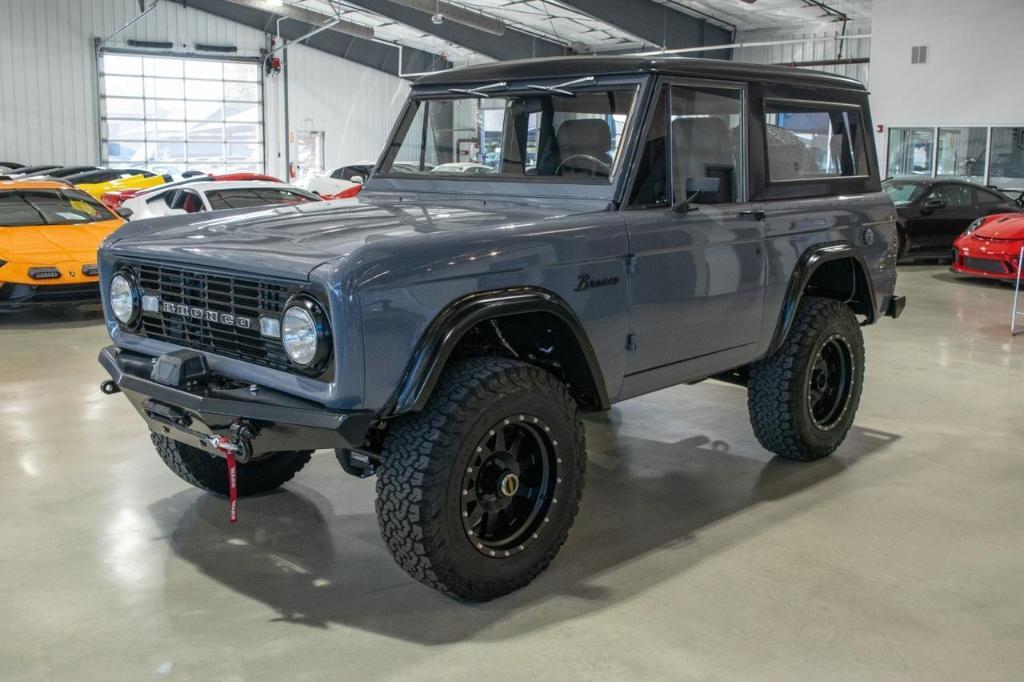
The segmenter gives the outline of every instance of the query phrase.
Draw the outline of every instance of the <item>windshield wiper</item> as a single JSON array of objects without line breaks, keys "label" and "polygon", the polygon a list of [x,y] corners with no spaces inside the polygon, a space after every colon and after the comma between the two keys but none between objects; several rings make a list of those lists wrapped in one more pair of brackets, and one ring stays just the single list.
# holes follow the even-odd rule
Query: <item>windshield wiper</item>
[{"label": "windshield wiper", "polygon": [[579,85],[592,82],[596,79],[592,76],[588,76],[575,79],[551,86],[547,85],[533,84],[527,84],[525,87],[532,89],[545,91],[566,96],[574,97],[577,93],[564,89],[570,86]]},{"label": "windshield wiper", "polygon": [[448,92],[473,95],[489,98],[491,96],[486,91],[507,87],[507,82],[503,81],[468,89],[460,88],[449,88]]}]

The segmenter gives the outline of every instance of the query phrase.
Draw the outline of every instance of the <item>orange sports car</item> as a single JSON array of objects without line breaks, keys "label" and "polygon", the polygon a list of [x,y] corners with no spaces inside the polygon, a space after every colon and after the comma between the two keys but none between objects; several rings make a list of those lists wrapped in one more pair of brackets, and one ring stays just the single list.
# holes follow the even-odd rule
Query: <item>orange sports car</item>
[{"label": "orange sports car", "polygon": [[88,194],[57,181],[0,181],[0,311],[41,304],[68,303],[90,303],[99,301],[97,260],[96,253],[101,241],[125,222]]}]

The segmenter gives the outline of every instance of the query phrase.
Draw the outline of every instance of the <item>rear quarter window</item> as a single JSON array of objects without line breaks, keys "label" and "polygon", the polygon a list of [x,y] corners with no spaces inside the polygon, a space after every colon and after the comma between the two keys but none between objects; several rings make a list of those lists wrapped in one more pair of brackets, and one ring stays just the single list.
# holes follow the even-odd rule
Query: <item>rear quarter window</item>
[{"label": "rear quarter window", "polygon": [[765,137],[769,183],[809,181],[819,181],[823,179],[868,176],[869,172],[863,118],[859,107],[816,103],[777,101],[768,100],[765,104]]}]

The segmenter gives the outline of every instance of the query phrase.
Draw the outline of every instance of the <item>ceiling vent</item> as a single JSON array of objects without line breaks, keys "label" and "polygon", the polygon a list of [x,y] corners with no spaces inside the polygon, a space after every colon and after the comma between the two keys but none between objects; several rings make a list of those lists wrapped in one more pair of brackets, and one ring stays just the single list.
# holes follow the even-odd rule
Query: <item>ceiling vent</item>
[{"label": "ceiling vent", "polygon": [[923,45],[921,46],[916,46],[912,47],[911,64],[923,64],[927,62],[928,52],[927,46]]}]

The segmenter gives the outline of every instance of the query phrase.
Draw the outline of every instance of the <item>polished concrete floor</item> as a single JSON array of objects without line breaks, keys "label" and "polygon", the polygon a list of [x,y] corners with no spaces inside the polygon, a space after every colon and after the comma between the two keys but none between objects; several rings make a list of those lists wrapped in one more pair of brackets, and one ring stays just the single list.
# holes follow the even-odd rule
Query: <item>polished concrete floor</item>
[{"label": "polished concrete floor", "polygon": [[550,570],[524,591],[485,605],[459,604],[418,585],[394,566],[376,532],[371,483],[346,476],[330,455],[320,456],[279,493],[240,502],[241,523],[231,528],[224,501],[192,490],[164,468],[152,450],[143,426],[122,396],[101,396],[96,353],[107,338],[95,315],[81,312],[0,318],[0,657],[0,679],[142,680],[147,679],[519,679],[1020,680],[1024,672],[1024,336],[1008,337],[1011,291],[1003,286],[954,280],[939,266],[902,267],[899,288],[911,301],[903,318],[867,329],[868,377],[856,426],[837,456],[815,464],[775,461],[757,445],[748,426],[742,389],[712,382],[635,399],[588,423],[590,462],[583,508],[571,538]]}]

